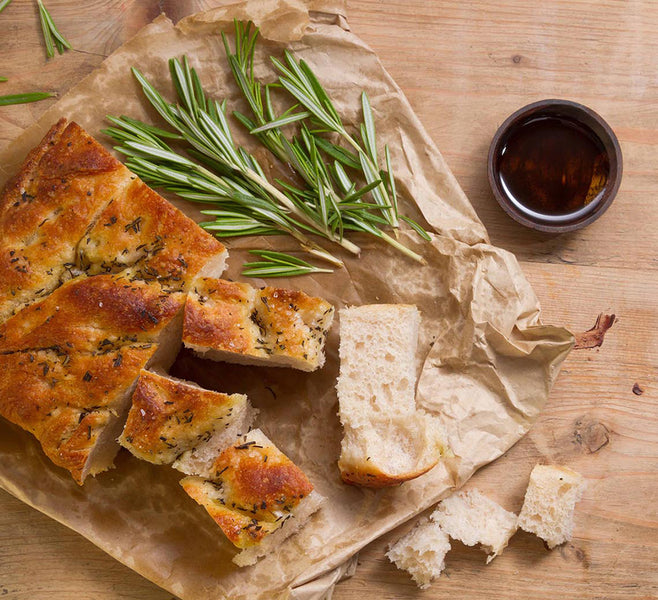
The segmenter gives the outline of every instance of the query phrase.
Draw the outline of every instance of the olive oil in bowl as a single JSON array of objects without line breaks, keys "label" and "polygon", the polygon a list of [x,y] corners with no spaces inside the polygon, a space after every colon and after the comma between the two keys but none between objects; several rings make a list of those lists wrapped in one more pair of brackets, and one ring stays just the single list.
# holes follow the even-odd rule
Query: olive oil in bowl
[{"label": "olive oil in bowl", "polygon": [[566,231],[582,227],[597,218],[607,207],[614,197],[621,177],[621,152],[613,133],[600,117],[585,107],[565,101],[545,101],[520,110],[510,117],[494,137],[489,158],[489,178],[496,198],[509,215],[525,225],[545,231]]}]

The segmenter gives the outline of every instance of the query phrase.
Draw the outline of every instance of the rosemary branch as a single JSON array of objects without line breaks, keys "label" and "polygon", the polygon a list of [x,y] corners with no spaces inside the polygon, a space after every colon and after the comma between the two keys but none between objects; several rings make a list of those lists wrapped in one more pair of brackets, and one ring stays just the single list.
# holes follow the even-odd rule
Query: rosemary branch
[{"label": "rosemary branch", "polygon": [[42,31],[46,48],[46,53],[48,58],[53,58],[55,54],[55,47],[60,55],[67,49],[71,48],[70,44],[62,35],[58,30],[50,14],[43,4],[42,0],[37,0]]},{"label": "rosemary branch", "polygon": [[197,158],[208,159],[244,182],[255,195],[271,198],[312,231],[330,240],[339,244],[352,253],[358,253],[359,248],[349,241],[341,239],[325,227],[321,215],[282,192],[269,182],[256,158],[235,143],[226,116],[226,104],[206,98],[197,73],[190,66],[185,56],[182,62],[175,59],[170,59],[170,71],[181,105],[169,104],[138,70],[133,69],[134,74],[152,105],[165,121],[180,133],[193,149]]},{"label": "rosemary branch", "polygon": [[317,267],[303,260],[284,253],[272,251],[260,250],[250,250],[249,252],[259,257],[264,260],[244,263],[242,274],[246,276],[253,277],[267,278],[272,277],[285,277],[315,273],[332,273],[332,269],[325,269]]},{"label": "rosemary branch", "polygon": [[[288,234],[298,241],[305,250],[319,258],[340,267],[343,263],[306,236],[302,227],[275,203],[268,199],[256,196],[246,183],[220,175],[186,157],[174,152],[162,138],[179,139],[177,135],[126,117],[107,117],[114,126],[102,131],[122,144],[115,148],[127,156],[126,165],[145,181],[173,192],[188,200],[222,205],[222,211],[232,214],[240,214],[243,218],[243,230],[239,229],[238,224],[234,219],[230,226],[220,226],[216,223],[201,223],[203,227],[222,237],[231,235],[268,234]],[[203,211],[214,216],[213,211]]]},{"label": "rosemary branch", "polygon": [[[281,181],[277,182],[301,201],[306,200],[320,206],[324,227],[330,227],[342,238],[345,229],[370,233],[385,241],[421,263],[425,260],[382,231],[381,227],[389,224],[397,228],[398,220],[396,190],[390,162],[390,151],[385,147],[387,170],[379,172],[373,164],[377,161],[374,122],[367,96],[363,93],[364,123],[361,136],[367,141],[368,155],[358,147],[360,154],[356,155],[319,137],[303,123],[299,137],[287,138],[281,128],[318,114],[318,107],[304,101],[303,93],[292,94],[300,102],[291,107],[280,117],[276,117],[271,100],[271,84],[263,86],[255,79],[253,66],[258,29],[252,30],[252,22],[246,24],[235,20],[235,52],[231,50],[226,36],[222,33],[227,59],[235,80],[251,110],[252,118],[237,112],[232,113],[276,157],[290,166],[305,181],[306,189],[301,190]],[[367,183],[358,191],[355,186],[343,189],[342,196],[334,186],[335,179],[320,155],[321,150],[338,161],[360,171]],[[293,69],[297,69],[328,112],[322,116],[326,122],[331,122],[349,137],[332,103],[308,67],[306,76],[297,65],[291,55],[287,55]],[[365,204],[361,199],[369,191],[377,204]],[[384,222],[371,212],[377,208],[385,217]],[[413,228],[427,235],[415,222]],[[302,105],[308,110],[295,112]]]}]

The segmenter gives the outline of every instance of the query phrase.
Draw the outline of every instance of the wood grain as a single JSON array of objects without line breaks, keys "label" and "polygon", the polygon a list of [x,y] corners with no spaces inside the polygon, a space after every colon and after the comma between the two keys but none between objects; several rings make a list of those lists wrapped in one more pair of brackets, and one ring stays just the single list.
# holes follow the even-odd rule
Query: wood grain
[{"label": "wood grain", "polygon": [[[588,487],[577,510],[575,536],[571,543],[549,553],[537,538],[523,532],[516,535],[503,555],[485,567],[483,552],[457,544],[448,556],[446,574],[421,596],[427,599],[535,598],[658,599],[658,371],[658,168],[658,3],[649,0],[622,2],[612,0],[494,1],[350,0],[347,11],[351,28],[373,48],[402,88],[447,160],[488,229],[493,242],[517,254],[544,307],[545,321],[563,324],[576,333],[592,328],[599,312],[618,316],[600,347],[572,352],[545,410],[530,433],[497,462],[481,470],[470,482],[508,509],[519,511],[531,466],[540,461],[568,464],[588,477]],[[509,113],[526,103],[551,96],[580,101],[597,110],[615,129],[624,152],[624,176],[619,196],[607,214],[584,231],[554,237],[529,231],[509,219],[494,202],[486,180],[486,155],[493,132]],[[15,0],[0,17],[1,74],[11,79],[0,86],[0,94],[45,89],[62,93],[101,63],[102,59],[163,9],[175,20],[192,11],[220,4],[211,0],[96,0],[92,1],[48,0],[47,5],[60,28],[78,50],[46,62],[33,1]],[[0,493],[0,595],[15,600],[113,600],[117,599],[168,600],[172,597],[111,559],[84,539],[4,493]],[[412,581],[384,558],[384,549],[410,526],[405,525],[362,550],[357,575],[337,587],[334,600],[396,599],[420,597]],[[8,143],[49,106],[49,102],[0,109],[0,146]],[[636,382],[644,393],[632,393]]]}]

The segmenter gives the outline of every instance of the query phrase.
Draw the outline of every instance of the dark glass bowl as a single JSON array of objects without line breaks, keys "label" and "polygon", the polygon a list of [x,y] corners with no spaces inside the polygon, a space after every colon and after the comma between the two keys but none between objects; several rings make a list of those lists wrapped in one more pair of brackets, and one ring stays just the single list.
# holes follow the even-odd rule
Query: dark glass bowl
[{"label": "dark glass bowl", "polygon": [[[495,198],[506,213],[521,224],[540,231],[558,233],[576,230],[586,226],[601,216],[608,208],[616,196],[622,178],[622,155],[620,146],[614,133],[610,127],[597,113],[585,106],[571,101],[555,99],[549,99],[530,104],[518,110],[506,119],[494,136],[489,150],[488,161],[488,179]],[[607,156],[609,169],[606,185],[601,195],[598,199],[574,212],[555,216],[542,215],[529,210],[523,210],[501,182],[500,167],[502,152],[511,134],[530,121],[550,117],[568,120],[577,124],[598,140]]]}]

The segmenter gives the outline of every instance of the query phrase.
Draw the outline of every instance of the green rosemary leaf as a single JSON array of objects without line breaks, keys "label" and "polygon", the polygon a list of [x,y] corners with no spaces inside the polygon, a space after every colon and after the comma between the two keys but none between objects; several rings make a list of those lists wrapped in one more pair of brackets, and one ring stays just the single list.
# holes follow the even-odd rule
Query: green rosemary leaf
[{"label": "green rosemary leaf", "polygon": [[410,218],[400,214],[400,219],[404,221],[410,225],[424,240],[429,241],[432,239],[426,230],[415,221]]},{"label": "green rosemary leaf", "polygon": [[5,77],[0,76],[0,82],[6,82],[9,80]]},{"label": "green rosemary leaf", "polygon": [[273,120],[262,126],[250,130],[250,133],[255,134],[264,132],[272,129],[279,128],[286,125],[306,119],[310,116],[311,113],[305,111],[300,113],[296,113],[292,115],[284,116]]},{"label": "green rosemary leaf", "polygon": [[265,250],[251,250],[248,252],[266,260],[244,263],[242,274],[246,276],[266,278],[269,277],[288,277],[302,275],[312,273],[329,273],[334,272],[330,269],[323,269],[315,266],[303,260],[285,253]]},{"label": "green rosemary leaf", "polygon": [[362,99],[363,122],[361,129],[361,136],[366,150],[370,158],[374,164],[377,164],[377,155],[375,129],[371,106],[366,92],[362,92],[361,101]]},{"label": "green rosemary leaf", "polygon": [[14,105],[39,101],[54,96],[55,94],[48,92],[37,92],[33,93],[29,93],[19,94],[0,96],[0,106]]},{"label": "green rosemary leaf", "polygon": [[[369,183],[358,190],[348,195],[346,195],[340,205],[342,207],[344,203],[354,202],[355,200],[359,199],[366,194],[375,188],[380,185],[380,180],[378,179]],[[378,208],[382,208],[385,206],[377,205]]]},{"label": "green rosemary leaf", "polygon": [[59,54],[61,54],[67,49],[71,48],[70,44],[57,29],[50,14],[43,4],[41,0],[37,0],[38,4],[41,25],[45,43],[47,56],[50,58],[54,57],[54,49],[57,48]]},{"label": "green rosemary leaf", "polygon": [[[318,147],[328,155],[341,162],[345,166],[355,169],[360,169],[360,164],[357,155],[321,137],[316,137],[315,142]],[[314,129],[311,133],[315,133]]]},{"label": "green rosemary leaf", "polygon": [[[124,116],[120,116],[117,124],[126,127],[131,126],[159,138],[182,140],[183,136],[177,133],[167,131],[149,124]],[[113,122],[113,117],[107,116],[108,120]]]},{"label": "green rosemary leaf", "polygon": [[392,167],[390,153],[388,145],[384,145],[387,174],[386,180],[392,205],[393,210],[395,217],[398,217],[398,209],[397,194],[394,176]]},{"label": "green rosemary leaf", "polygon": [[43,36],[46,49],[46,53],[48,58],[53,58],[55,54],[52,35],[47,19],[46,14],[46,10],[41,0],[38,0],[38,5],[40,21]]},{"label": "green rosemary leaf", "polygon": [[9,5],[12,0],[0,0],[0,12],[1,12]]}]

